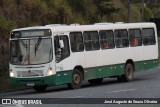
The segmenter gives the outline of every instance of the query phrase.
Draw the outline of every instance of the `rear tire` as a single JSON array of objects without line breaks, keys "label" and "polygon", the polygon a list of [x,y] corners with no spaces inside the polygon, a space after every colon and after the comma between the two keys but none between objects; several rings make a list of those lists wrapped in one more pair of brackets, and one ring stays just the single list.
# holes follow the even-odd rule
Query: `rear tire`
[{"label": "rear tire", "polygon": [[48,85],[43,85],[39,86],[34,86],[33,89],[38,92],[44,92],[46,90],[47,86]]},{"label": "rear tire", "polygon": [[88,80],[89,83],[93,85],[98,85],[102,83],[103,82],[103,78],[100,78],[96,79]]},{"label": "rear tire", "polygon": [[80,70],[76,69],[74,69],[73,72],[72,78],[72,82],[67,84],[70,89],[77,89],[81,87],[82,83],[82,74]]},{"label": "rear tire", "polygon": [[127,63],[125,67],[125,74],[122,75],[117,77],[117,80],[121,82],[128,82],[133,80],[134,76],[134,69],[132,64],[128,63]]}]

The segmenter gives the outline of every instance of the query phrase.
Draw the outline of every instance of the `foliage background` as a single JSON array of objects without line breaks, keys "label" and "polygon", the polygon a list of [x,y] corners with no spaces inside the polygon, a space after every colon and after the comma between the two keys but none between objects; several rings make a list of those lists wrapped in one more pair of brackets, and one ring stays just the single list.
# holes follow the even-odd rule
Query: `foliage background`
[{"label": "foliage background", "polygon": [[[32,26],[39,26],[49,24],[69,24],[73,23],[86,24],[91,24],[99,22],[127,22],[128,14],[127,16],[128,8],[128,0],[0,0],[0,81],[5,84],[4,86],[0,85],[0,91],[2,91],[6,90],[10,88],[16,88],[11,86],[10,86],[8,78],[9,69],[8,65],[9,61],[9,47],[8,49],[9,43],[9,35],[11,30],[16,28]],[[147,21],[151,18],[159,18],[160,16],[160,0],[144,0],[145,4],[145,9],[144,20]],[[131,22],[140,22],[141,20],[141,6],[142,8],[141,0],[130,0],[131,2]]]}]

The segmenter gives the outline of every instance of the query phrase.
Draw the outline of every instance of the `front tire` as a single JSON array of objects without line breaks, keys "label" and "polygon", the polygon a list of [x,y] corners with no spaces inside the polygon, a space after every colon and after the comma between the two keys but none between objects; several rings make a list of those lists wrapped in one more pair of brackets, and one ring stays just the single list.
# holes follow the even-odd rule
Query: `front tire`
[{"label": "front tire", "polygon": [[80,70],[76,69],[74,69],[73,72],[72,78],[72,82],[68,84],[67,84],[69,88],[73,89],[77,89],[81,87],[82,83],[82,74]]},{"label": "front tire", "polygon": [[39,86],[34,86],[33,89],[38,92],[44,92],[46,90],[47,86],[48,85],[43,85]]}]

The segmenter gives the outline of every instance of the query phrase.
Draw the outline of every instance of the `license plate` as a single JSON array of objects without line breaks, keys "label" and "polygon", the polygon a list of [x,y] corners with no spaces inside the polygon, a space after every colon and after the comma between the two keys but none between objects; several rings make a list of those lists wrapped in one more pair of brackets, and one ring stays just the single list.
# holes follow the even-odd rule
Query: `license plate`
[{"label": "license plate", "polygon": [[34,83],[27,83],[27,86],[34,86]]}]

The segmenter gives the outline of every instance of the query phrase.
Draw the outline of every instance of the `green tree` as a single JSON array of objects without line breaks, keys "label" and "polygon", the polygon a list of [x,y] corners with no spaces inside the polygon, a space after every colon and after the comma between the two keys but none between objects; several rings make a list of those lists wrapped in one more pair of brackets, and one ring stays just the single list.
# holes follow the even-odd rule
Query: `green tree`
[{"label": "green tree", "polygon": [[88,1],[92,1],[90,0],[67,0],[68,3],[71,8],[71,10],[73,14],[73,21],[77,23],[81,23],[85,22],[84,19],[85,21],[85,17],[86,13],[85,15],[86,10],[86,6],[87,7],[89,6],[85,4],[87,3],[84,2]]},{"label": "green tree", "polygon": [[119,11],[120,9],[119,8],[115,8],[112,3],[111,1],[113,0],[93,0],[95,5],[96,5],[97,9],[97,15],[99,19],[100,17],[100,21],[101,21],[103,17],[107,15],[111,15],[111,14]]},{"label": "green tree", "polygon": [[93,1],[94,0],[67,0],[71,8],[73,15],[74,22],[79,23],[85,24],[94,23],[98,21],[97,18],[96,9],[97,9]]},{"label": "green tree", "polygon": [[0,76],[1,74],[5,75],[9,73],[10,72],[6,72],[10,70],[8,70],[9,54],[8,55],[9,50],[8,43],[7,43],[9,39],[10,31],[17,26],[16,25],[13,21],[8,20],[4,18],[1,18],[0,16],[0,41],[1,39],[0,46]]},{"label": "green tree", "polygon": [[152,18],[153,18],[153,14],[151,10],[152,9],[150,9],[146,6],[145,5],[144,12],[144,19],[145,21],[149,21],[151,17]]},{"label": "green tree", "polygon": [[[152,18],[153,18],[153,14],[150,8],[146,5],[144,5],[144,21],[149,21],[151,17]],[[142,14],[142,4],[140,3],[136,5],[138,6],[136,7],[138,7],[141,14]]]},{"label": "green tree", "polygon": [[8,20],[4,18],[1,18],[0,16],[0,35],[4,37],[2,38],[9,38],[9,35],[11,30],[16,27],[16,23],[12,21]]}]

